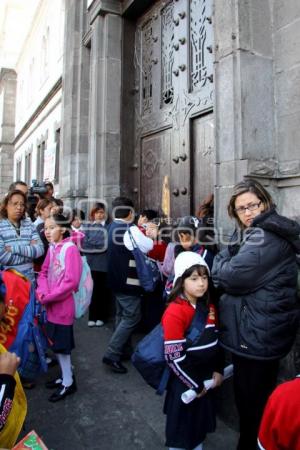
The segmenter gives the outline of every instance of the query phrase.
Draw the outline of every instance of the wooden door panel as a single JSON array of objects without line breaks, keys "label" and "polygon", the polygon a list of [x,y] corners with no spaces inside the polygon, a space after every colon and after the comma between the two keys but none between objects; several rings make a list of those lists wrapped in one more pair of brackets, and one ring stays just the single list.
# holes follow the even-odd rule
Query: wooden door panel
[{"label": "wooden door panel", "polygon": [[141,204],[142,208],[148,208],[155,209],[162,213],[166,214],[170,213],[170,203],[168,191],[170,187],[170,170],[171,148],[171,130],[165,130],[142,138],[141,143]]},{"label": "wooden door panel", "polygon": [[209,194],[214,192],[214,177],[215,165],[214,142],[214,127],[213,114],[211,113],[192,120],[192,140],[193,156],[192,173],[193,195],[193,213],[197,212],[199,205]]},{"label": "wooden door panel", "polygon": [[[152,6],[137,20],[135,36],[133,93],[134,97],[134,160],[132,166],[141,167],[136,173],[136,178],[140,178],[139,191],[135,185],[135,192],[140,192],[139,201],[141,208],[156,208],[168,215],[177,216],[188,214],[193,206],[203,199],[206,193],[212,191],[212,168],[207,141],[213,137],[209,132],[209,119],[190,119],[213,109],[213,17],[212,10],[213,0],[163,0],[153,1]],[[190,166],[194,160],[195,169]],[[200,181],[204,177],[207,182]],[[190,178],[191,172],[195,178]]]}]

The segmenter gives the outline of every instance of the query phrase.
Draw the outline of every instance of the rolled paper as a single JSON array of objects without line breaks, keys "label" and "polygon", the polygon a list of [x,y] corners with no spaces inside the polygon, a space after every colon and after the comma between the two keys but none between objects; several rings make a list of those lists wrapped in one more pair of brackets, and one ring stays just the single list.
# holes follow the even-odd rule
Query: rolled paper
[{"label": "rolled paper", "polygon": [[[194,389],[190,389],[184,392],[183,392],[181,396],[181,400],[186,404],[190,403],[192,401],[197,397],[197,393]],[[230,364],[224,368],[223,374],[224,380],[232,376],[233,374],[233,364]],[[212,389],[214,385],[214,381],[213,379],[204,380],[203,384],[206,390]]]}]

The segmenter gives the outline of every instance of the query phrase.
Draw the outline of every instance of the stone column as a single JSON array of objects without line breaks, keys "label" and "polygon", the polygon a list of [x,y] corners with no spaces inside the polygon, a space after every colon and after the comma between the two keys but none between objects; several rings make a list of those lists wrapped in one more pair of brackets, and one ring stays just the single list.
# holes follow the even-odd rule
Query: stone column
[{"label": "stone column", "polygon": [[216,220],[217,226],[222,226],[226,234],[232,227],[228,220],[226,206],[233,185],[249,173],[268,178],[273,176],[275,168],[274,123],[274,92],[273,69],[272,35],[271,18],[268,0],[228,0],[224,9],[224,0],[215,0],[214,28],[215,32],[215,106],[216,172]]},{"label": "stone column", "polygon": [[7,191],[9,186],[13,180],[13,168],[14,150],[15,118],[16,96],[16,91],[17,75],[15,71],[11,69],[6,69],[2,68],[0,74],[0,197],[2,198]]},{"label": "stone column", "polygon": [[91,69],[90,124],[89,169],[88,189],[89,197],[104,199],[110,204],[112,199],[120,193],[120,152],[121,140],[120,136],[121,128],[121,54],[122,20],[120,15],[111,13],[106,10],[96,16],[91,25]]},{"label": "stone column", "polygon": [[86,6],[86,1],[82,0],[68,0],[66,3],[64,43],[63,84],[62,107],[62,141],[60,159],[60,165],[59,186],[60,196],[64,199],[67,204],[73,205],[75,201],[87,197],[88,163],[88,123],[89,81],[89,49],[82,45],[83,36],[85,32]]}]

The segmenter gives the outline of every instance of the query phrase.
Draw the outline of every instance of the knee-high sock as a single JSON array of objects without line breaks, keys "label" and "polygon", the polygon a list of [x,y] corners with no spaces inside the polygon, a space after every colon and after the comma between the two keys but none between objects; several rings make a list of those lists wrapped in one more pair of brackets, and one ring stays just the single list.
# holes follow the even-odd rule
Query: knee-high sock
[{"label": "knee-high sock", "polygon": [[61,369],[62,375],[62,384],[67,387],[71,385],[73,382],[73,377],[71,361],[71,355],[61,354],[57,353],[56,355]]}]

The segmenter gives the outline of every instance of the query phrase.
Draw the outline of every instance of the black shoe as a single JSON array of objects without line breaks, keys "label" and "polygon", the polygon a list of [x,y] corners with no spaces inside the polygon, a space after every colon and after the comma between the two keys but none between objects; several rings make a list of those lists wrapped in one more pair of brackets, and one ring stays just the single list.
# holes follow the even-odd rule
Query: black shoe
[{"label": "black shoe", "polygon": [[112,370],[113,371],[117,373],[124,374],[128,371],[126,367],[124,367],[120,361],[115,361],[109,358],[105,357],[103,357],[102,362],[110,367]]},{"label": "black shoe", "polygon": [[48,389],[52,389],[56,388],[61,387],[62,383],[62,379],[61,378],[57,378],[52,380],[51,380],[45,383],[45,387]]},{"label": "black shoe", "polygon": [[75,381],[73,381],[72,385],[71,385],[67,387],[63,385],[60,386],[55,393],[50,396],[48,400],[51,402],[56,402],[61,400],[65,398],[65,397],[74,393],[77,391],[77,387]]}]

